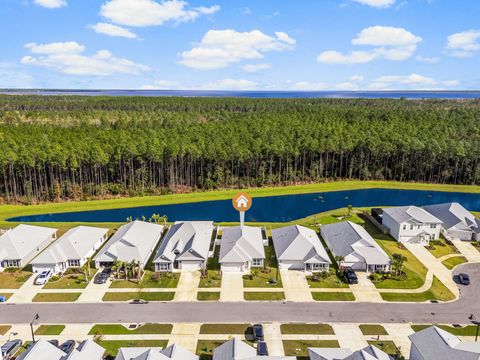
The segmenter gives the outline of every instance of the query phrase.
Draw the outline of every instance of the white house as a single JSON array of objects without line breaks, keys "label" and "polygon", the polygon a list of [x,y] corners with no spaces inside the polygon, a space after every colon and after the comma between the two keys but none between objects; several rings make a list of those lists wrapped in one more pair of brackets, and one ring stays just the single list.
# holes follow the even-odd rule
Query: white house
[{"label": "white house", "polygon": [[342,222],[331,224],[321,226],[321,234],[331,252],[334,256],[343,258],[339,265],[343,267],[370,272],[389,271],[391,267],[391,261],[389,257],[365,229],[359,225],[349,221]]},{"label": "white house", "polygon": [[253,267],[263,267],[265,256],[264,245],[261,227],[239,226],[234,227],[226,227],[222,229],[222,236],[220,244],[220,249],[219,262],[221,265],[221,270],[227,272],[243,272],[248,271]]},{"label": "white house", "polygon": [[383,208],[382,225],[383,225],[390,229],[390,233],[394,239],[402,243],[406,242],[411,243],[428,244],[430,240],[435,240],[439,238],[442,221],[420,207],[412,206],[402,206],[402,207]]},{"label": "white house", "polygon": [[186,270],[184,269],[204,269],[207,263],[214,227],[212,221],[189,221],[185,222],[177,222],[170,227],[159,248],[154,260],[155,271],[171,271],[174,269]]},{"label": "white house", "polygon": [[284,269],[310,271],[328,271],[331,262],[327,253],[316,233],[314,230],[298,225],[293,225],[272,230],[272,237],[275,250],[280,269]]},{"label": "white house", "polygon": [[296,356],[258,356],[255,348],[248,344],[244,342],[238,337],[233,338],[214,349],[213,354],[213,360],[296,360]]},{"label": "white house", "polygon": [[90,339],[83,342],[69,354],[67,354],[46,340],[40,339],[30,346],[27,350],[17,357],[17,360],[102,360],[105,352],[105,349]]},{"label": "white house", "polygon": [[0,238],[0,271],[2,271],[8,267],[17,267],[21,268],[25,266],[36,256],[41,252],[56,239],[56,235],[57,229],[22,224],[4,233]]},{"label": "white house", "polygon": [[129,263],[133,261],[139,262],[140,267],[144,268],[157,245],[163,232],[164,226],[152,223],[140,221],[132,221],[120,227],[117,231],[94,258],[96,267],[109,266],[113,265],[117,261]]},{"label": "white house", "polygon": [[375,346],[371,345],[357,351],[353,351],[349,349],[343,348],[308,348],[310,360],[393,360],[393,358]]},{"label": "white house", "polygon": [[198,356],[178,345],[172,344],[164,349],[158,348],[136,347],[130,347],[120,348],[116,357],[115,360],[197,360],[200,358]]},{"label": "white house", "polygon": [[54,243],[44,251],[31,262],[33,271],[36,272],[41,272],[44,270],[50,270],[54,273],[60,273],[71,267],[82,267],[88,260],[102,245],[106,241],[108,234],[108,229],[104,228],[91,227],[87,226],[79,226],[69,230]]},{"label": "white house", "polygon": [[480,219],[477,218],[460,204],[456,202],[448,203],[428,206],[423,207],[426,211],[442,221],[441,228],[442,234],[448,239],[454,240],[456,239],[466,241],[480,241]]}]

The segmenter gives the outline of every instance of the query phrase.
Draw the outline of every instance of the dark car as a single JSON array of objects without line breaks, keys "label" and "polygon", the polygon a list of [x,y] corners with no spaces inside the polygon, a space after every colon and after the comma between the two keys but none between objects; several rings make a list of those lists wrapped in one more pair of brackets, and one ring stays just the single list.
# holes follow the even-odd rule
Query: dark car
[{"label": "dark car", "polygon": [[108,279],[110,275],[111,271],[111,269],[109,268],[104,268],[101,272],[97,274],[94,280],[94,283],[97,284],[104,284]]},{"label": "dark car", "polygon": [[264,337],[263,326],[260,324],[255,324],[254,326],[253,324],[253,329],[254,341],[257,342],[264,341]]},{"label": "dark car", "polygon": [[70,354],[74,349],[75,345],[75,341],[73,340],[67,340],[61,345],[60,345],[59,349],[66,353],[66,354]]},{"label": "dark car", "polygon": [[48,342],[56,347],[60,346],[59,345],[59,341],[57,340],[48,340]]},{"label": "dark car", "polygon": [[135,299],[131,301],[130,304],[148,304],[148,301],[141,299]]},{"label": "dark car", "polygon": [[345,270],[344,271],[344,275],[346,279],[348,284],[358,284],[358,278],[354,270],[352,269],[347,269]]},{"label": "dark car", "polygon": [[266,342],[262,341],[259,341],[257,347],[257,355],[262,356],[268,356],[268,350]]},{"label": "dark car", "polygon": [[470,284],[470,280],[469,275],[464,273],[460,273],[458,276],[458,277],[460,284],[464,285],[468,285]]},{"label": "dark car", "polygon": [[3,345],[1,346],[1,350],[0,350],[2,358],[2,359],[7,360],[13,359],[13,357],[17,351],[18,351],[22,344],[22,340],[11,340],[13,341],[8,341]]}]

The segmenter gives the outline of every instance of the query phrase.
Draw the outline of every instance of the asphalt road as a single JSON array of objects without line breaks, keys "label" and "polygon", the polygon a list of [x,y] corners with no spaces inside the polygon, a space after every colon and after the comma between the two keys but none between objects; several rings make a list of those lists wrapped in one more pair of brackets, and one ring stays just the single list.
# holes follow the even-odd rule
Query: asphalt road
[{"label": "asphalt road", "polygon": [[68,304],[0,304],[0,323],[10,324],[29,323],[37,312],[40,316],[39,323],[131,323],[144,322],[163,323],[186,322],[216,323],[243,322],[251,323],[260,322],[313,322],[384,323],[427,323],[464,324],[469,322],[468,318],[471,313],[475,313],[480,319],[480,264],[467,264],[457,268],[455,273],[464,272],[470,275],[472,284],[468,286],[460,286],[460,299],[453,302],[441,304],[387,303],[331,302],[298,303],[288,302],[243,302],[239,303],[205,302],[194,302],[188,303],[172,302],[143,304],[113,303],[83,304],[78,303]]}]

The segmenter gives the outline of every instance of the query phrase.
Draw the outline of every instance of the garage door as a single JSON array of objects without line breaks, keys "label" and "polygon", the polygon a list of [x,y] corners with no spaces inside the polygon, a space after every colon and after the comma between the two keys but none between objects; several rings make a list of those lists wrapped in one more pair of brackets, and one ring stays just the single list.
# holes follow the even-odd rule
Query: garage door
[{"label": "garage door", "polygon": [[280,267],[281,269],[298,270],[304,270],[304,266],[303,262],[299,261],[283,261],[280,263]]},{"label": "garage door", "polygon": [[181,270],[197,270],[201,269],[202,263],[201,261],[184,261],[180,262],[179,266]]},{"label": "garage door", "polygon": [[221,269],[224,272],[242,272],[243,270],[243,264],[222,264]]},{"label": "garage door", "polygon": [[44,264],[40,264],[36,265],[32,265],[32,271],[35,273],[40,273],[43,271],[52,270],[50,271],[55,272],[55,267],[54,265]]}]

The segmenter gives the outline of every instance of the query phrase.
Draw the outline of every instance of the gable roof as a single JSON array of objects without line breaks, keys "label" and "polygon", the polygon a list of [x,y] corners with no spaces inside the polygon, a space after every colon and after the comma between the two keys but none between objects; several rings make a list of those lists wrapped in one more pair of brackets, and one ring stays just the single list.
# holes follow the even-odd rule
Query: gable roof
[{"label": "gable roof", "polygon": [[166,348],[161,351],[161,353],[167,357],[168,359],[175,360],[198,360],[199,358],[198,356],[192,353],[181,346],[174,344],[172,344]]},{"label": "gable roof", "polygon": [[69,230],[54,243],[44,251],[31,262],[33,264],[50,264],[62,262],[65,262],[70,259],[83,259],[86,255],[103,236],[108,233],[108,229],[104,228],[91,227],[87,226],[79,226]]},{"label": "gable roof", "polygon": [[315,257],[317,260],[328,263],[331,263],[327,253],[314,230],[298,225],[289,226],[275,229],[272,230],[272,237],[276,254],[278,260],[297,260],[305,262]]},{"label": "gable roof", "polygon": [[452,203],[447,203],[428,206],[424,206],[424,209],[431,214],[439,219],[443,222],[443,227],[447,229],[447,230],[453,228],[461,230],[469,230],[480,234],[480,219],[478,219],[471,213],[467,210],[460,204],[456,202],[450,202]]},{"label": "gable roof", "polygon": [[212,238],[212,234],[214,227],[212,221],[189,221],[185,222],[175,222],[169,229],[155,257],[154,263],[163,261],[172,262],[183,257],[181,256],[198,258],[200,260],[207,260]]},{"label": "gable roof", "polygon": [[308,349],[311,360],[391,360],[392,358],[387,354],[376,347],[370,345],[360,350],[353,352],[349,349],[341,348],[310,348]]},{"label": "gable roof", "polygon": [[335,256],[342,256],[344,257],[355,252],[366,260],[367,263],[372,264],[390,264],[390,258],[363,227],[350,221],[335,223],[321,226],[321,232],[322,236],[332,251]]},{"label": "gable roof", "polygon": [[66,353],[47,341],[42,339],[41,340],[36,341],[33,345],[18,357],[17,356],[17,360],[62,360]]},{"label": "gable roof", "polygon": [[398,223],[402,223],[411,220],[421,223],[425,223],[430,224],[430,223],[437,224],[441,224],[442,221],[423,209],[419,207],[415,206],[403,206],[399,207],[395,207],[387,208],[382,209],[384,214],[386,214],[396,221]]},{"label": "gable roof", "polygon": [[38,247],[47,240],[52,238],[57,231],[57,229],[50,228],[30,225],[21,224],[4,233],[0,238],[0,246],[4,251],[4,259],[9,259],[13,260],[22,259]]},{"label": "gable roof", "polygon": [[131,262],[132,260],[139,261],[144,264],[147,262],[151,249],[153,249],[159,240],[164,228],[162,225],[140,221],[135,221],[122,225],[117,232],[113,235],[95,258],[95,261],[114,261],[119,260],[127,262]]},{"label": "gable roof", "polygon": [[182,347],[175,344],[173,344],[162,350],[161,348],[136,347],[120,348],[115,360],[198,360],[199,357]]},{"label": "gable roof", "polygon": [[455,336],[435,326],[432,326],[409,336],[412,344],[423,358],[427,360],[476,360],[480,359],[480,343],[476,342],[462,342]]},{"label": "gable roof", "polygon": [[293,356],[257,356],[256,349],[242,341],[241,341],[239,337],[235,337],[233,338],[214,349],[213,354],[213,360],[294,360],[297,358]]},{"label": "gable roof", "polygon": [[262,231],[260,227],[240,226],[236,226],[234,227],[226,227],[222,229],[222,238],[220,244],[220,250],[219,261],[220,263],[233,262],[243,262],[250,261],[254,258],[260,258],[264,259],[265,255],[263,243]]},{"label": "gable roof", "polygon": [[77,348],[73,350],[70,354],[65,360],[101,360],[105,352],[105,349],[92,340],[89,339],[82,342]]}]

